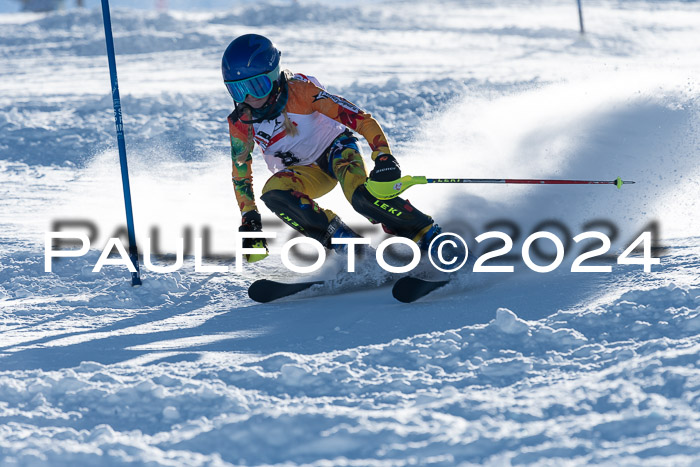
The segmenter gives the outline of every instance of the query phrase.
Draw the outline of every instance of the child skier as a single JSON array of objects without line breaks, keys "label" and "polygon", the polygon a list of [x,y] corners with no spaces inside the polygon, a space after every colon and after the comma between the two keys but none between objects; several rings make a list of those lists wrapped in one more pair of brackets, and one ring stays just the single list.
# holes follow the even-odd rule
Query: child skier
[{"label": "child skier", "polygon": [[[354,209],[373,223],[380,223],[388,233],[412,239],[423,249],[427,249],[432,239],[441,232],[432,219],[400,197],[379,201],[366,189],[367,173],[353,130],[363,136],[371,148],[374,167],[369,176],[370,182],[392,182],[401,178],[400,166],[392,154],[383,130],[372,116],[338,95],[329,94],[315,78],[280,69],[280,51],[265,36],[246,34],[231,41],[223,56],[222,69],[224,82],[234,101],[235,110],[228,116],[233,166],[233,183],[242,218],[241,231],[262,231],[262,223],[255,202],[252,184],[252,152],[255,142],[261,148],[265,162],[273,174],[264,185],[261,198],[268,208],[294,229],[317,240],[328,249],[339,247],[330,243],[332,238],[359,237],[330,210],[322,208],[313,200],[331,191],[339,183],[346,198]],[[246,239],[244,246],[266,248],[265,239]],[[266,255],[247,255],[246,259],[251,262],[263,259]]]}]

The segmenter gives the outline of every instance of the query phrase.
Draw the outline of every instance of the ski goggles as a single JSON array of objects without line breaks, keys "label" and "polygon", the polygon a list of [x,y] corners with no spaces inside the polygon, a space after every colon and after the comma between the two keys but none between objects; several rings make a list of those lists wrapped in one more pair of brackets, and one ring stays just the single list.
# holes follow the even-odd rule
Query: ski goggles
[{"label": "ski goggles", "polygon": [[257,75],[253,77],[241,80],[233,81],[224,81],[229,93],[235,101],[240,103],[244,101],[248,94],[256,98],[262,98],[269,95],[273,88],[273,84],[279,76],[279,66],[274,70],[265,74]]}]

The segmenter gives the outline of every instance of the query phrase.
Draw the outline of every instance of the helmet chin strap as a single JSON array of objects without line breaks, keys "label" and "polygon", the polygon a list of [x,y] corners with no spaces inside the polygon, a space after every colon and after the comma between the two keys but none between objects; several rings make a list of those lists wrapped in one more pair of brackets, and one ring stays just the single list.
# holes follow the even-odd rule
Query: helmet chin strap
[{"label": "helmet chin strap", "polygon": [[[282,73],[278,81],[275,82],[275,86],[269,95],[268,99],[262,107],[256,109],[245,103],[238,103],[234,101],[235,110],[240,122],[248,125],[261,122],[266,120],[270,120],[279,116],[287,101],[288,91],[285,74]],[[248,114],[253,117],[251,120],[246,120],[242,117]]]}]

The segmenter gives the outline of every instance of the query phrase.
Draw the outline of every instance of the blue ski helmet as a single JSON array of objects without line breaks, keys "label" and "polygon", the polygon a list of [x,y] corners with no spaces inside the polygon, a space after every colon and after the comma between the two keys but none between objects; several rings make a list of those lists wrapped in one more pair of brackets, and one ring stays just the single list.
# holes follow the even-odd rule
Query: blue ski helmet
[{"label": "blue ski helmet", "polygon": [[237,103],[244,102],[245,97],[249,94],[260,99],[270,94],[280,77],[280,61],[281,53],[270,40],[263,36],[255,34],[246,34],[235,39],[229,44],[224,53],[222,60],[222,71],[223,79],[229,93]]}]

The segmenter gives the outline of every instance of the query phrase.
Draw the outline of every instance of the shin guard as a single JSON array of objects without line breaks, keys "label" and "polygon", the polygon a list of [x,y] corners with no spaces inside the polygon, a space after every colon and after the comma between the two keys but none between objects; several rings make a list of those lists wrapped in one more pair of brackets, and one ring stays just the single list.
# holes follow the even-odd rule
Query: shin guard
[{"label": "shin guard", "polygon": [[264,193],[261,197],[266,206],[288,225],[304,235],[317,240],[326,248],[330,248],[330,240],[341,222],[339,218],[329,211],[330,216],[312,199],[303,193],[289,190],[272,190]]},{"label": "shin guard", "polygon": [[355,210],[373,222],[380,223],[397,235],[417,241],[428,229],[433,223],[433,219],[412,206],[410,202],[399,197],[388,200],[379,200],[370,194],[364,185],[360,185],[352,195],[352,205]]}]

